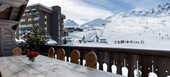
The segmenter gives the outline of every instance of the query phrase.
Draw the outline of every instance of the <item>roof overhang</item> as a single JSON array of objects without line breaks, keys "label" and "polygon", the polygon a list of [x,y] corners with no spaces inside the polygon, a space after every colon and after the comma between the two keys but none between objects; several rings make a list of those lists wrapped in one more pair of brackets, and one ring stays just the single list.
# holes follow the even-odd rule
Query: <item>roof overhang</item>
[{"label": "roof overhang", "polygon": [[2,20],[6,20],[19,21],[23,13],[28,2],[28,0],[0,0],[0,19]]}]

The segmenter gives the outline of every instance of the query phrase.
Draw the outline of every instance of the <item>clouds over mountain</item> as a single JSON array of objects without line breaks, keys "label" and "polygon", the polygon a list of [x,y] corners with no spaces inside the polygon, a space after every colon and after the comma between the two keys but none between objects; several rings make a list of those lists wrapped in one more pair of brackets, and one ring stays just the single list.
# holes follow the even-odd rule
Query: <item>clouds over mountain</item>
[{"label": "clouds over mountain", "polygon": [[82,24],[89,21],[93,20],[97,18],[105,18],[114,14],[124,11],[126,12],[132,10],[142,10],[157,6],[159,4],[163,4],[161,3],[169,2],[170,4],[170,0],[96,0],[98,1],[94,0],[56,0],[58,1],[54,0],[29,0],[29,1],[28,5],[36,3],[41,3],[50,7],[51,6],[58,5],[62,7],[62,13],[65,14],[67,19],[72,19],[77,22],[77,23]]}]

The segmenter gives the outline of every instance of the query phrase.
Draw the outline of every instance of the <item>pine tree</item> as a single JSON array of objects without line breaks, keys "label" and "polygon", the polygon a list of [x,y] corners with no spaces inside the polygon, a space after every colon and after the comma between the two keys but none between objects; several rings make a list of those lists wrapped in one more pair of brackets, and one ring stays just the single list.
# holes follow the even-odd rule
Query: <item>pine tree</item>
[{"label": "pine tree", "polygon": [[[39,25],[35,24],[34,20],[34,16],[32,11],[31,15],[32,13],[32,30],[29,32],[24,34],[22,38],[25,39],[26,42],[24,44],[24,49],[22,50],[25,50],[25,53],[28,51],[32,50],[37,51],[41,53],[40,46],[45,44],[50,38],[49,34],[45,31],[46,30],[41,29]],[[23,46],[22,44],[21,46]]]},{"label": "pine tree", "polygon": [[24,34],[23,39],[25,39],[25,41],[26,41],[24,45],[26,49],[23,50],[27,51],[25,53],[28,51],[33,50],[37,51],[41,53],[40,46],[45,44],[48,40],[50,37],[48,33],[44,30],[43,30],[37,25],[33,24],[32,31],[28,32],[29,33]]}]

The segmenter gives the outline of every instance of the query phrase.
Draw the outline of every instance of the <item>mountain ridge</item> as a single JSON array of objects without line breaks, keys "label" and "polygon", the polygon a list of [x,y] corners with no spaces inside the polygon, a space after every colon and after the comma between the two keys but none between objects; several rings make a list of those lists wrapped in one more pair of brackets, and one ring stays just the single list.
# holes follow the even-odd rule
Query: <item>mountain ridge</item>
[{"label": "mountain ridge", "polygon": [[[161,17],[170,16],[170,3],[166,3],[164,4],[159,4],[157,7],[149,9],[149,10],[138,11],[134,10],[129,12],[123,12],[116,14],[113,15],[105,18],[104,19],[102,18],[98,18],[91,21],[85,23],[79,26],[82,28],[85,29],[93,28],[99,26],[97,27],[104,26],[112,21],[113,21],[113,17],[115,21],[116,20],[120,19],[118,18],[133,17]],[[76,25],[75,23],[74,25]]]},{"label": "mountain ridge", "polygon": [[135,16],[143,16],[154,17],[152,16],[157,17],[168,16],[166,15],[170,16],[170,4],[168,3],[166,3],[162,5],[160,4],[155,8],[150,8],[152,9],[142,11],[138,11],[134,10],[130,12],[124,14],[124,17]]}]

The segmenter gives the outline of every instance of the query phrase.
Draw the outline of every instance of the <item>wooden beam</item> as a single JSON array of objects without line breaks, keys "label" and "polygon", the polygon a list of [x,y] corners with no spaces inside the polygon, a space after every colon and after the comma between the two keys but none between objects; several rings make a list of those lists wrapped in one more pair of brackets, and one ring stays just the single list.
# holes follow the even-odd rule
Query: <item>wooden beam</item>
[{"label": "wooden beam", "polygon": [[1,21],[0,26],[5,26],[3,25],[8,26],[12,26],[18,24],[19,22],[11,20],[6,20],[0,19],[0,23]]},{"label": "wooden beam", "polygon": [[25,4],[29,1],[27,0],[7,0],[9,1],[13,1],[18,2],[24,4]]},{"label": "wooden beam", "polygon": [[[20,8],[20,10],[16,21],[20,21],[21,18],[23,13],[24,13],[25,9],[27,5],[22,5]],[[12,29],[15,30],[17,29],[19,24],[15,24],[17,25],[14,25]]]},{"label": "wooden beam", "polygon": [[27,5],[23,5],[20,7],[20,11],[18,16],[17,21],[20,21],[21,18],[23,13],[24,13],[25,9]]},{"label": "wooden beam", "polygon": [[1,12],[8,8],[9,7],[11,6],[6,4],[1,4],[0,7],[0,12]]},{"label": "wooden beam", "polygon": [[2,4],[6,4],[11,6],[12,7],[21,7],[19,6],[24,5],[28,3],[28,1],[26,0],[0,0],[1,5]]},{"label": "wooden beam", "polygon": [[15,8],[11,7],[10,8],[10,12],[8,16],[9,16],[8,19],[9,20],[11,20],[13,13],[13,9]]},{"label": "wooden beam", "polygon": [[9,4],[21,4],[21,5],[29,3],[28,2],[28,0],[0,0],[0,3]]}]

